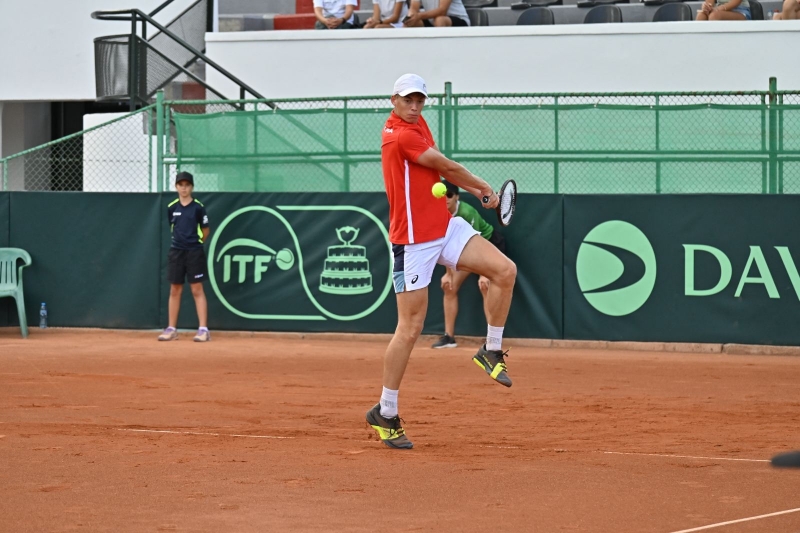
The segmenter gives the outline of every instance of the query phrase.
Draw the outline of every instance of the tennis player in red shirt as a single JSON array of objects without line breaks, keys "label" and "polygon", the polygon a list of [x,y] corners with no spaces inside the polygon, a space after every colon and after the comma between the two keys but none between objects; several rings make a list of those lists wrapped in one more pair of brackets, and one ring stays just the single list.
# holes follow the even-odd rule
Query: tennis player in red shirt
[{"label": "tennis player in red shirt", "polygon": [[511,386],[501,346],[504,326],[509,310],[516,273],[516,265],[461,218],[451,216],[444,197],[437,199],[431,193],[432,186],[443,176],[450,182],[479,198],[488,197],[489,201],[482,206],[493,210],[498,204],[499,200],[489,184],[460,165],[441,154],[421,113],[427,98],[427,90],[424,80],[415,74],[405,74],[396,81],[391,99],[394,108],[383,129],[382,140],[382,168],[390,210],[390,239],[394,256],[393,278],[398,310],[398,325],[384,357],[383,388],[380,402],[367,412],[366,419],[388,447],[405,449],[414,447],[402,427],[398,412],[398,392],[412,349],[422,330],[428,306],[428,287],[436,264],[485,276],[491,281],[486,301],[488,328],[486,341],[472,360],[494,379],[507,387]]}]

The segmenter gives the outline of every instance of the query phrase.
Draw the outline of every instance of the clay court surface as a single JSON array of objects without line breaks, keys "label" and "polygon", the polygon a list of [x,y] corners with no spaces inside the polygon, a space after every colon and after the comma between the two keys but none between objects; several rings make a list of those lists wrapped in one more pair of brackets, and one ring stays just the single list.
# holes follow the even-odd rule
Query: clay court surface
[{"label": "clay court surface", "polygon": [[[211,344],[193,343],[188,331],[177,342],[157,343],[154,332],[34,330],[29,340],[21,340],[17,329],[0,329],[0,531],[142,531],[331,532],[392,531],[670,532],[684,531],[800,533],[800,511],[764,516],[800,508],[800,470],[775,470],[767,461],[775,453],[800,447],[800,358],[788,357],[512,347],[507,363],[515,385],[509,390],[491,381],[471,360],[475,344],[444,351],[419,346],[413,354],[400,396],[400,411],[415,449],[394,451],[375,440],[363,417],[379,396],[385,336],[366,341],[326,340],[215,333]],[[706,528],[702,527],[755,517],[759,518]]]}]

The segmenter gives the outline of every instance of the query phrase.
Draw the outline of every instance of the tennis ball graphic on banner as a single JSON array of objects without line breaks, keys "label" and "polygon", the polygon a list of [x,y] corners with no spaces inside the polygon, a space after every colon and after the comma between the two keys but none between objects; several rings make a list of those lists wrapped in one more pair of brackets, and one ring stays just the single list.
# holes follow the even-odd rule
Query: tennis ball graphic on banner
[{"label": "tennis ball graphic on banner", "polygon": [[622,316],[630,314],[638,309],[646,302],[653,290],[656,278],[656,259],[652,246],[646,236],[638,228],[627,222],[615,220],[602,223],[591,230],[584,239],[578,251],[576,263],[576,273],[579,286],[585,298],[598,311],[609,316]]}]

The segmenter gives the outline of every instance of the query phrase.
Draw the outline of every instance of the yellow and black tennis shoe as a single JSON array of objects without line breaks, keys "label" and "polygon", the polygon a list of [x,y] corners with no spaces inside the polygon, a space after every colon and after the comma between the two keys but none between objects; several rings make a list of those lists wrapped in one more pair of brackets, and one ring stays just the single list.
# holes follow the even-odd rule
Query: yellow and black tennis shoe
[{"label": "yellow and black tennis shoe", "polygon": [[413,444],[406,436],[400,420],[399,416],[388,419],[384,417],[380,414],[380,404],[377,404],[366,413],[366,419],[368,423],[377,433],[382,442],[391,448],[402,449],[409,449],[413,448]]},{"label": "yellow and black tennis shoe", "polygon": [[507,368],[503,357],[509,352],[500,350],[487,350],[484,343],[473,358],[473,361],[487,373],[493,379],[499,383],[507,387],[511,387],[512,382],[507,373]]}]

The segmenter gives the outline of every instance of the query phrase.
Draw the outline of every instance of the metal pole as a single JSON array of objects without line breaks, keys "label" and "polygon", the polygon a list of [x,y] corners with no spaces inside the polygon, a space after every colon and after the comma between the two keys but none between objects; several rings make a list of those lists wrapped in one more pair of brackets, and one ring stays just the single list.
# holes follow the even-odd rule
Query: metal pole
[{"label": "metal pole", "polygon": [[[655,95],[655,102],[656,107],[655,114],[655,126],[656,130],[655,135],[655,148],[656,152],[660,152],[660,117],[659,106],[660,100],[658,95]],[[660,194],[662,189],[661,178],[661,163],[660,160],[656,162],[656,194]]]},{"label": "metal pole", "polygon": [[450,159],[452,156],[452,138],[453,134],[452,127],[452,86],[451,82],[445,82],[445,127],[444,132],[445,136],[444,143],[444,155]]},{"label": "metal pole", "polygon": [[[554,132],[555,136],[554,143],[555,152],[558,153],[559,149],[559,124],[558,101],[558,96],[554,96]],[[554,159],[554,193],[559,194],[559,161]]]},{"label": "metal pole", "polygon": [[162,192],[164,183],[164,157],[165,117],[164,94],[163,90],[157,91],[156,106],[157,119],[156,130],[157,144],[156,149],[157,183],[156,188],[157,192]]},{"label": "metal pole", "polygon": [[777,97],[777,81],[775,77],[769,78],[769,194],[777,194],[777,174],[778,128]]},{"label": "metal pole", "polygon": [[343,192],[349,192],[350,188],[350,166],[348,154],[348,115],[347,108],[348,101],[346,97],[343,102],[343,157]]},{"label": "metal pole", "polygon": [[131,16],[131,33],[129,37],[129,47],[128,84],[128,94],[130,101],[129,110],[132,112],[136,110],[135,94],[137,85],[136,74],[136,29],[137,17],[135,13]]}]

